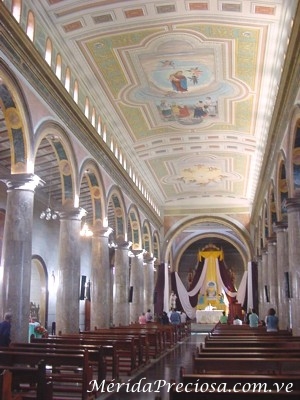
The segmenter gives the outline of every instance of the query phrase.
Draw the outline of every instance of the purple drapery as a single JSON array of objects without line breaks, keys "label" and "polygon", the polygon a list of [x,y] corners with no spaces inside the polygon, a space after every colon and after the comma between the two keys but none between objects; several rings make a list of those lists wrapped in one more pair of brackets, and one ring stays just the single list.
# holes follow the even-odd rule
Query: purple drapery
[{"label": "purple drapery", "polygon": [[[198,265],[191,283],[189,289],[188,287],[188,291],[190,291],[195,288],[199,280],[203,270],[205,260],[203,259],[204,260],[198,262]],[[171,274],[171,288],[177,296],[177,302],[176,300],[177,310],[183,310],[183,308],[181,302],[180,302],[177,290],[175,274],[173,271]],[[193,296],[189,296],[191,306],[195,308],[197,306],[198,302],[199,291]]]},{"label": "purple drapery", "polygon": [[161,315],[164,310],[164,298],[165,278],[165,267],[163,263],[157,266],[157,279],[155,287],[154,298],[154,313],[157,315]]},{"label": "purple drapery", "polygon": [[[236,292],[236,289],[234,285],[232,277],[224,261],[225,260],[219,260],[219,267],[220,275],[224,285],[225,285],[226,289],[230,291],[231,292]],[[236,301],[236,297],[232,297],[227,294],[227,296],[229,303],[235,302]]]}]

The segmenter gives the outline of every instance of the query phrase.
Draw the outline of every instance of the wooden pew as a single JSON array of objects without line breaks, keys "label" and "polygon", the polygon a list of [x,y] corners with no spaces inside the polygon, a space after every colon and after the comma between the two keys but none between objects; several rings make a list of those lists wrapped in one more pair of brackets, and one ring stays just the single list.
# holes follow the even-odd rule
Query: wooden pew
[{"label": "wooden pew", "polygon": [[1,367],[2,372],[0,374],[0,396],[1,400],[22,400],[21,394],[13,394],[12,391],[12,374],[10,370],[4,369],[3,371]]},{"label": "wooden pew", "polygon": [[85,345],[71,346],[67,347],[66,345],[56,345],[45,343],[30,343],[12,342],[9,347],[10,351],[36,352],[39,353],[43,352],[47,353],[60,354],[83,354],[87,349],[88,353],[88,360],[90,364],[94,366],[95,372],[95,377],[100,383],[102,380],[106,380],[106,366],[104,358],[103,349],[101,346],[91,346]]},{"label": "wooden pew", "polygon": [[[61,348],[76,348],[89,348],[89,346],[101,346],[103,357],[105,361],[104,363],[105,367],[105,378],[108,382],[109,379],[108,374],[111,374],[110,380],[118,381],[120,378],[119,353],[117,351],[116,341],[110,341],[109,344],[105,344],[102,340],[101,345],[98,340],[87,340],[83,341],[78,337],[74,337],[70,338],[58,336],[50,336],[46,338],[32,338],[30,343],[39,344],[50,345],[55,347],[58,346]],[[122,342],[120,341],[119,346]]]},{"label": "wooden pew", "polygon": [[44,360],[47,367],[47,373],[53,384],[53,396],[54,400],[60,393],[61,399],[63,393],[72,393],[72,400],[78,398],[82,400],[87,400],[94,397],[88,392],[89,388],[89,384],[93,379],[92,368],[89,363],[88,358],[88,352],[86,351],[82,354],[75,354],[61,353],[59,354],[40,352],[13,351],[8,349],[6,350],[0,350],[0,365],[3,364],[13,367],[17,365],[20,366],[37,366],[41,360]]},{"label": "wooden pew", "polygon": [[295,391],[287,393],[279,392],[276,391],[255,393],[251,392],[235,393],[231,391],[227,392],[220,392],[200,393],[194,390],[189,390],[188,393],[184,391],[179,392],[175,390],[170,390],[169,395],[169,400],[232,400],[240,400],[241,398],[249,400],[290,400],[294,400],[298,399],[300,395],[300,391]]},{"label": "wooden pew", "polygon": [[36,400],[53,400],[53,386],[52,381],[47,378],[46,369],[46,364],[44,360],[41,360],[35,367],[14,365],[7,367],[12,375],[12,381],[11,386],[14,393],[16,392],[20,394],[22,399],[23,400],[35,399]]},{"label": "wooden pew", "polygon": [[231,375],[229,370],[226,374],[187,374],[181,371],[180,380],[184,385],[198,383],[200,388],[202,384],[207,385],[215,384],[216,387],[226,384],[226,389],[233,389],[234,387],[237,389],[251,385],[251,388],[264,388],[274,390],[278,388],[284,389],[288,387],[293,390],[300,391],[300,381],[298,375],[264,375],[260,374],[246,375]]},{"label": "wooden pew", "polygon": [[208,373],[225,374],[229,371],[233,374],[274,374],[278,375],[283,374],[296,375],[300,375],[300,357],[291,358],[293,357],[239,357],[207,357],[197,357],[193,356],[193,373]]}]

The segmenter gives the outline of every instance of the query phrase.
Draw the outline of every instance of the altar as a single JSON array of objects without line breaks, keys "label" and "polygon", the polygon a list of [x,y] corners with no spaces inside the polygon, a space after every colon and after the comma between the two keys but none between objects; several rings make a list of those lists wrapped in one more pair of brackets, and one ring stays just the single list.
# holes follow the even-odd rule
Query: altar
[{"label": "altar", "polygon": [[205,310],[196,310],[196,322],[199,323],[204,323],[211,324],[219,322],[219,320],[224,310],[209,310],[211,311]]}]

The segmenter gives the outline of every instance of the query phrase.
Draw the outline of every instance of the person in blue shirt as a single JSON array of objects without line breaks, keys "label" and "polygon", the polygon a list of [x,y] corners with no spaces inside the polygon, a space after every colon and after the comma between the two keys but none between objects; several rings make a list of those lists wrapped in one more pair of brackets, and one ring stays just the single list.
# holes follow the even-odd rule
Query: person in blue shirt
[{"label": "person in blue shirt", "polygon": [[172,309],[170,316],[170,320],[171,324],[177,325],[181,323],[181,321],[180,314],[175,310],[177,309]]},{"label": "person in blue shirt", "polygon": [[269,332],[277,332],[278,330],[278,317],[276,316],[276,312],[274,308],[270,308],[267,315],[265,320],[266,326],[266,331]]},{"label": "person in blue shirt", "polygon": [[249,324],[250,328],[254,328],[258,327],[259,323],[259,318],[257,314],[256,313],[255,309],[252,309],[252,311],[250,315],[249,316]]},{"label": "person in blue shirt", "polygon": [[7,347],[8,347],[11,341],[10,336],[11,330],[11,326],[12,314],[8,312],[4,314],[4,319],[0,324],[0,346]]}]

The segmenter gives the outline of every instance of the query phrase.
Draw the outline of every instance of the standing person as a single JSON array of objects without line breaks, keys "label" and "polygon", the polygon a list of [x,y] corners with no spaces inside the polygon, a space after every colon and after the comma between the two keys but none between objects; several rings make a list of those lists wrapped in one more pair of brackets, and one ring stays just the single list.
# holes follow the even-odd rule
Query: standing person
[{"label": "standing person", "polygon": [[146,319],[146,323],[149,323],[153,321],[153,316],[150,309],[148,309],[145,315]]},{"label": "standing person", "polygon": [[8,347],[11,341],[10,335],[11,331],[11,326],[12,314],[8,312],[4,314],[4,319],[0,324],[0,346]]},{"label": "standing person", "polygon": [[258,327],[259,322],[259,318],[257,314],[256,313],[255,309],[252,309],[252,311],[250,315],[249,316],[249,325],[251,328],[255,328]]},{"label": "standing person", "polygon": [[181,322],[180,314],[175,310],[177,309],[172,309],[170,317],[170,320],[171,324],[175,325],[179,325]]},{"label": "standing person", "polygon": [[170,297],[170,310],[175,309],[176,309],[176,305],[177,297],[174,291],[172,289]]},{"label": "standing person", "polygon": [[170,322],[168,315],[166,312],[167,311],[163,311],[161,318],[161,323],[164,325],[168,325]]},{"label": "standing person", "polygon": [[277,332],[278,330],[278,317],[276,316],[276,312],[274,308],[270,308],[268,312],[268,314],[265,319],[266,329],[267,332]]}]

